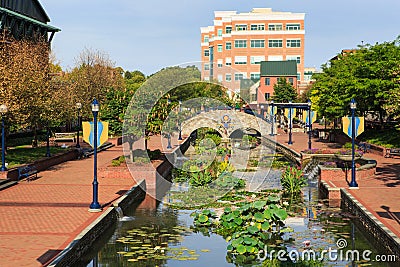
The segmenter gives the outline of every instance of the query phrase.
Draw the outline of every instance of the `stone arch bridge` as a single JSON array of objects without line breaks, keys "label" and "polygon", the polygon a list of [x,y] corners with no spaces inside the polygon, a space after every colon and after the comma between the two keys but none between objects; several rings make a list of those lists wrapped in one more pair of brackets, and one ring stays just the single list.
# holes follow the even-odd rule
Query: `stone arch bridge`
[{"label": "stone arch bridge", "polygon": [[234,110],[210,110],[212,111],[202,112],[188,119],[182,123],[182,134],[186,135],[190,135],[194,131],[200,128],[208,127],[214,129],[218,131],[223,139],[229,139],[232,133],[237,130],[250,131],[254,131],[258,132],[261,136],[265,136],[269,134],[271,130],[271,124],[260,118],[253,115],[238,111]]}]

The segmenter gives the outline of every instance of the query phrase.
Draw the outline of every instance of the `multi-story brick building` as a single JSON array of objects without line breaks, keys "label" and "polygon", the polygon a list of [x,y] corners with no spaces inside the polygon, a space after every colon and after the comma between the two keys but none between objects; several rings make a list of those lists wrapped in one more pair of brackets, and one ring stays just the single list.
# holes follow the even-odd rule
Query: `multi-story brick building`
[{"label": "multi-story brick building", "polygon": [[251,12],[245,13],[238,13],[235,11],[215,11],[214,26],[201,27],[201,44],[202,80],[217,80],[227,87],[238,93],[240,92],[240,80],[246,78],[256,80],[260,80],[260,61],[275,61],[296,60],[297,64],[297,80],[303,80],[304,70],[304,37],[305,33],[304,26],[305,13],[277,12],[269,8],[254,8]]}]

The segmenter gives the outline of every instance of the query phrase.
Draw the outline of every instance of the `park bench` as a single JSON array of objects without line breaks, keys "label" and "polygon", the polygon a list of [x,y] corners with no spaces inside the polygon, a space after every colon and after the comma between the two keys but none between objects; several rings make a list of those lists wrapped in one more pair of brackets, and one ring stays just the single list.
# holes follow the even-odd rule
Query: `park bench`
[{"label": "park bench", "polygon": [[390,158],[394,158],[394,156],[400,156],[400,148],[386,148],[386,152],[384,157],[387,158],[392,157]]},{"label": "park bench", "polygon": [[37,174],[38,172],[34,166],[25,166],[18,168],[18,180],[20,180],[22,178],[26,178],[27,180],[28,181],[32,180],[32,179],[34,175],[36,180],[37,178]]},{"label": "park bench", "polygon": [[69,141],[74,142],[76,141],[75,137],[76,139],[76,133],[72,132],[68,132],[70,133],[55,133],[55,137],[54,141]]}]

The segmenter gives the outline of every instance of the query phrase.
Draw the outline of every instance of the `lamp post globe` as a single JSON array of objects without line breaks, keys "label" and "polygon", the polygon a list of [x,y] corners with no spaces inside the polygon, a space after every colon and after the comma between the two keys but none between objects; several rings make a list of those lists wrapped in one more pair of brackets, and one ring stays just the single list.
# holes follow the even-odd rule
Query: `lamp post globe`
[{"label": "lamp post globe", "polygon": [[91,105],[94,120],[94,124],[93,126],[94,130],[93,139],[93,146],[94,152],[93,156],[94,160],[94,167],[93,184],[92,182],[93,188],[93,199],[89,209],[90,212],[99,212],[102,210],[100,205],[98,201],[98,191],[97,170],[97,138],[98,140],[97,133],[97,117],[99,110],[99,105],[98,100],[94,99]]},{"label": "lamp post globe", "polygon": [[357,104],[354,98],[352,98],[350,104],[351,114],[352,112],[351,121],[351,125],[352,145],[352,156],[351,175],[351,180],[350,185],[349,183],[350,188],[358,188],[358,185],[356,181],[356,176],[355,157],[355,136],[356,138],[355,132],[356,128],[355,127],[355,111],[357,107]]},{"label": "lamp post globe", "polygon": [[7,169],[5,165],[5,129],[4,116],[6,112],[7,114],[8,109],[6,105],[5,104],[1,104],[3,105],[0,105],[0,111],[2,118],[2,162],[1,171],[6,171]]}]

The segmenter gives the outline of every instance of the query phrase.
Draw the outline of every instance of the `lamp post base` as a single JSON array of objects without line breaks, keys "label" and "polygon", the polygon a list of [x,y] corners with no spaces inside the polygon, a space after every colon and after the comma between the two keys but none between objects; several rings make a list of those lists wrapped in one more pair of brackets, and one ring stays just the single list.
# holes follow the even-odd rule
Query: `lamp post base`
[{"label": "lamp post base", "polygon": [[92,208],[88,209],[88,211],[93,213],[97,212],[101,212],[103,210],[100,208]]},{"label": "lamp post base", "polygon": [[352,190],[356,190],[359,189],[358,185],[354,187],[350,186],[348,189]]}]

